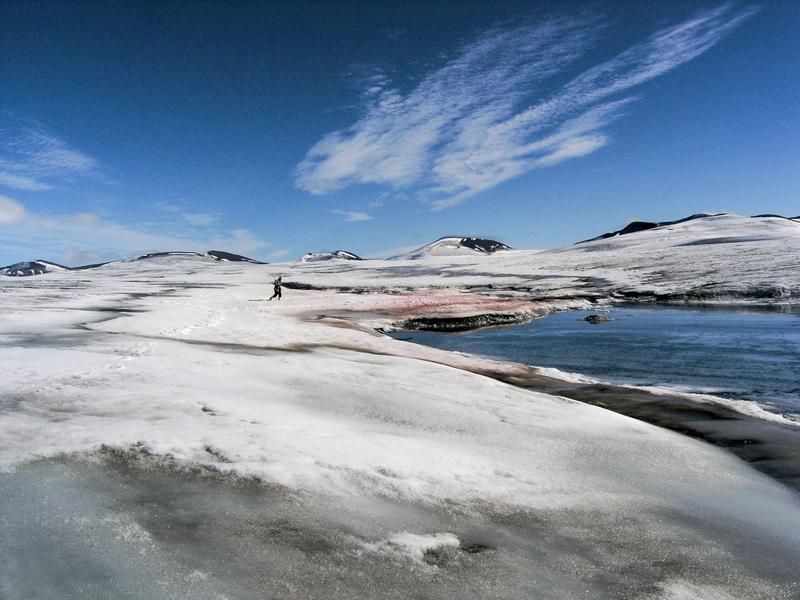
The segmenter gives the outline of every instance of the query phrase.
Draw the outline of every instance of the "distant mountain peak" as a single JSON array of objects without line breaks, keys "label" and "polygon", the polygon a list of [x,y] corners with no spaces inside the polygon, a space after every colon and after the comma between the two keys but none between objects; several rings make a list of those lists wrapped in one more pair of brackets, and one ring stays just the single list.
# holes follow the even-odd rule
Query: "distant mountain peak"
[{"label": "distant mountain peak", "polygon": [[332,260],[363,260],[362,258],[352,252],[340,250],[329,252],[310,252],[303,255],[300,260],[303,262],[318,262]]},{"label": "distant mountain peak", "polygon": [[50,272],[71,270],[70,268],[53,262],[42,260],[36,260],[34,261],[26,261],[20,262],[4,267],[0,268],[0,275],[16,277],[38,275]]},{"label": "distant mountain peak", "polygon": [[512,249],[504,243],[494,240],[476,237],[446,236],[426,245],[404,254],[392,257],[394,259],[416,259],[428,256],[444,256],[482,254],[492,254],[499,251]]}]

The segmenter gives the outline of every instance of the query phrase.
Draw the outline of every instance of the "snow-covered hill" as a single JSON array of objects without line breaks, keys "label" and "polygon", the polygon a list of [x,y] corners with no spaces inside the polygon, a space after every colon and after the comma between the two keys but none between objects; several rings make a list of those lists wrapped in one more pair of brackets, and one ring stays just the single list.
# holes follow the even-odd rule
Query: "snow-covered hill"
[{"label": "snow-covered hill", "polygon": [[628,234],[585,242],[538,255],[537,262],[540,267],[574,270],[606,279],[605,288],[632,295],[658,295],[687,299],[800,299],[800,223],[790,219],[772,216],[750,217],[731,214],[722,214],[691,218]]},{"label": "snow-covered hill", "polygon": [[43,260],[37,260],[35,261],[28,261],[16,263],[15,264],[0,268],[0,275],[16,277],[38,275],[46,273],[70,270],[68,267],[47,261]]},{"label": "snow-covered hill", "polygon": [[658,222],[640,221],[633,221],[629,223],[621,229],[599,235],[583,242],[600,240],[638,232],[665,226],[674,225],[701,218],[712,216],[717,216],[706,213],[698,213],[678,220]]},{"label": "snow-covered hill", "polygon": [[297,281],[320,287],[371,289],[417,289],[429,287],[502,290],[531,297],[569,297],[581,296],[713,301],[800,302],[800,278],[797,264],[800,256],[800,222],[780,217],[756,217],[722,214],[686,220],[613,237],[580,243],[554,250],[540,251],[510,249],[489,254],[456,247],[454,254],[449,252],[457,244],[445,245],[441,252],[413,253],[390,260],[366,260],[341,265],[328,263],[323,270],[312,263],[295,263],[285,271],[287,281]]},{"label": "snow-covered hill", "polygon": [[[711,217],[734,216],[727,213],[718,213],[714,214],[704,213],[698,213],[677,220],[657,222],[641,221],[633,221],[629,223],[623,228],[597,236],[579,243],[583,243],[600,240],[657,228],[661,228],[680,224],[699,219],[703,219]],[[781,215],[771,214],[760,214],[749,217],[753,219],[762,219],[766,218],[775,219],[780,219],[792,221],[797,221],[800,217],[785,217]]]},{"label": "snow-covered hill", "polygon": [[477,254],[492,254],[498,251],[509,250],[509,246],[494,240],[472,237],[443,237],[431,243],[404,254],[392,257],[393,260],[403,260],[424,258],[430,256],[469,256]]},{"label": "snow-covered hill", "polygon": [[300,260],[302,262],[320,262],[332,260],[364,260],[354,253],[342,250],[337,250],[330,252],[310,252],[303,255]]},{"label": "snow-covered hill", "polygon": [[110,261],[73,267],[68,267],[47,261],[41,260],[16,263],[7,267],[0,268],[0,275],[11,276],[32,276],[61,271],[81,271],[120,263],[141,261],[153,264],[170,264],[177,261],[216,262],[243,262],[255,264],[266,264],[250,258],[236,254],[217,250],[209,250],[206,254],[190,251],[173,251],[155,252],[134,256],[126,259]]}]

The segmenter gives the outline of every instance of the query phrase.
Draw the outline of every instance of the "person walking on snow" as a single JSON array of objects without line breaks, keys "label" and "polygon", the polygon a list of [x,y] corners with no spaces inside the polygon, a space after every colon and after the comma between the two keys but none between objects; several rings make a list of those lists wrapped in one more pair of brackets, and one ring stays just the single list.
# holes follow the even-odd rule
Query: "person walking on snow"
[{"label": "person walking on snow", "polygon": [[273,296],[268,299],[270,301],[276,298],[280,300],[282,296],[281,285],[282,287],[282,277],[280,276],[274,280],[274,292]]}]

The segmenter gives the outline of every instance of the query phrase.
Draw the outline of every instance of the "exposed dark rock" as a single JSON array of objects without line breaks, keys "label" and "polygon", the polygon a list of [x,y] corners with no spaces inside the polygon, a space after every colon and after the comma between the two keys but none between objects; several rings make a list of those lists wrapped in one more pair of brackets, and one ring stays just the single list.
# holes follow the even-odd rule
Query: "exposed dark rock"
[{"label": "exposed dark rock", "polygon": [[267,264],[260,261],[236,254],[217,250],[209,250],[206,254],[220,261],[243,262],[247,262],[257,264]]},{"label": "exposed dark rock", "polygon": [[471,554],[476,554],[485,552],[494,549],[489,546],[483,544],[477,543],[463,543],[459,546],[459,550]]},{"label": "exposed dark rock", "polygon": [[521,323],[531,319],[530,315],[523,313],[490,313],[463,317],[418,317],[410,319],[399,324],[399,328],[410,330],[429,331],[448,331],[452,332],[472,330],[483,327]]},{"label": "exposed dark rock", "polygon": [[204,255],[198,252],[184,251],[172,251],[168,252],[157,252],[145,254],[134,258],[133,260],[145,260],[154,258],[158,258],[172,256],[196,256],[201,257]]},{"label": "exposed dark rock", "polygon": [[610,317],[597,314],[587,315],[583,320],[591,324],[598,324],[615,320]]},{"label": "exposed dark rock", "polygon": [[750,218],[777,218],[789,220],[793,221],[800,218],[800,217],[787,217],[782,215],[766,213],[764,214],[754,215]]},{"label": "exposed dark rock", "polygon": [[288,289],[305,290],[323,290],[328,288],[305,283],[297,282],[288,281],[290,282],[283,282],[281,286]]},{"label": "exposed dark rock", "polygon": [[0,269],[0,273],[4,275],[13,277],[30,276],[42,274],[48,272],[46,266],[40,263],[33,261],[28,262],[19,262]]},{"label": "exposed dark rock", "polygon": [[113,262],[119,262],[117,261],[107,261],[105,262],[97,263],[75,267],[70,270],[86,270],[95,268],[103,266],[109,264]]},{"label": "exposed dark rock", "polygon": [[56,263],[40,260],[34,261],[24,261],[0,268],[0,274],[6,276],[17,277],[32,276],[60,270],[71,270],[70,268]]},{"label": "exposed dark rock", "polygon": [[498,241],[489,239],[473,237],[445,236],[431,243],[405,254],[395,256],[390,259],[415,259],[422,258],[429,255],[435,255],[438,249],[444,247],[455,249],[460,248],[465,248],[480,254],[492,254],[498,251],[509,250],[512,248]]},{"label": "exposed dark rock", "polygon": [[303,262],[319,262],[338,259],[347,260],[364,260],[354,253],[342,250],[337,250],[330,252],[310,252],[305,254],[300,260]]},{"label": "exposed dark rock", "polygon": [[426,549],[423,555],[423,560],[426,564],[434,566],[443,566],[446,561],[446,555],[438,549]]},{"label": "exposed dark rock", "polygon": [[468,237],[466,238],[462,238],[460,246],[489,254],[493,253],[500,250],[507,250],[511,248],[505,244],[494,240],[478,238]]}]

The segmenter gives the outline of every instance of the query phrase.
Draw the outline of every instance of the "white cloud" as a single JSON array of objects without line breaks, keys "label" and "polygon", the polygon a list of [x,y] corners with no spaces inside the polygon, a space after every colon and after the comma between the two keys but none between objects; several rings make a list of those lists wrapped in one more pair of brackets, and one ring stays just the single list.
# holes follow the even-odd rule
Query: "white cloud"
[{"label": "white cloud", "polygon": [[24,130],[16,137],[7,142],[6,149],[14,152],[19,156],[25,158],[25,164],[33,170],[40,170],[44,172],[67,172],[85,174],[89,173],[98,167],[98,162],[94,159],[76,149],[69,147],[66,142],[57,137],[42,130],[29,128]]},{"label": "white cloud", "polygon": [[154,202],[153,206],[162,211],[168,213],[178,215],[185,221],[190,224],[196,226],[207,226],[219,221],[220,214],[204,213],[197,213],[185,211],[181,206],[172,203],[162,202]]},{"label": "white cloud", "polygon": [[218,233],[210,238],[164,234],[108,221],[90,213],[63,214],[28,213],[20,204],[8,198],[0,196],[0,253],[7,254],[12,262],[34,258],[48,259],[74,266],[89,258],[89,262],[122,258],[152,251],[168,251],[177,250],[202,252],[214,249],[246,254],[267,248],[271,245],[249,230],[241,229]]},{"label": "white cloud", "polygon": [[553,90],[552,76],[566,77],[578,58],[585,58],[603,27],[590,18],[555,18],[510,29],[493,29],[464,46],[456,57],[423,78],[414,88],[405,93],[391,86],[385,76],[370,80],[363,115],[349,128],[329,133],[316,143],[297,167],[295,183],[299,188],[320,195],[358,184],[378,184],[411,189],[439,209],[452,206],[480,192],[521,174],[594,152],[609,142],[608,126],[633,98],[624,96],[633,88],[698,57],[756,11],[751,8],[737,10],[726,4],[659,31],[645,41],[582,72],[543,97],[544,88]]},{"label": "white cloud", "polygon": [[85,177],[98,175],[100,166],[99,162],[48,131],[41,124],[34,122],[22,123],[10,113],[6,111],[0,113],[0,185],[26,191],[40,191],[52,189],[54,185],[78,176]]},{"label": "white cloud", "polygon": [[367,259],[381,259],[401,255],[419,249],[425,242],[417,244],[390,248],[368,253],[362,256]]},{"label": "white cloud", "polygon": [[86,226],[97,226],[102,225],[102,221],[100,217],[92,213],[76,213],[69,216],[68,218],[72,221],[78,224]]},{"label": "white cloud", "polygon": [[12,199],[2,195],[0,195],[0,224],[12,224],[22,220],[26,213],[23,205]]},{"label": "white cloud", "polygon": [[196,226],[206,226],[215,222],[219,219],[219,215],[204,213],[182,213],[182,218],[189,223]]},{"label": "white cloud", "polygon": [[369,214],[362,212],[356,212],[346,211],[335,209],[330,212],[336,214],[343,216],[345,221],[352,222],[356,222],[370,220],[373,218]]},{"label": "white cloud", "polygon": [[282,250],[277,250],[269,253],[268,255],[268,259],[273,260],[279,259],[285,257],[289,254],[289,251],[284,249],[280,249]]},{"label": "white cloud", "polygon": [[245,229],[237,229],[230,231],[227,235],[214,237],[209,243],[212,247],[207,249],[218,249],[240,254],[247,254],[270,246],[270,243],[262,240],[249,230]]},{"label": "white cloud", "polygon": [[0,185],[20,190],[29,191],[41,191],[51,189],[52,186],[28,177],[5,172],[0,172]]},{"label": "white cloud", "polygon": [[96,252],[88,250],[68,246],[64,248],[62,255],[64,264],[69,266],[84,265],[99,263],[104,261],[104,257]]}]

